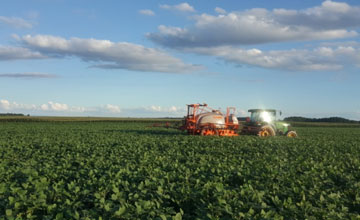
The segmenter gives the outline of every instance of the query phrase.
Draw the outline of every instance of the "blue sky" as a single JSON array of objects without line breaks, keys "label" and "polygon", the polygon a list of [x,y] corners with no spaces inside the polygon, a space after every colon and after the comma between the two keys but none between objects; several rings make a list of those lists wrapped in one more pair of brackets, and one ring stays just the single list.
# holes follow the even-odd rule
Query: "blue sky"
[{"label": "blue sky", "polygon": [[0,13],[0,112],[17,112],[34,115],[149,117],[184,116],[186,104],[207,102],[211,107],[225,110],[227,106],[237,107],[239,116],[245,116],[248,108],[273,108],[282,110],[285,116],[327,117],[338,116],[360,120],[359,84],[360,80],[360,3],[354,0],[350,1],[267,1],[206,0],[192,1],[114,1],[15,0],[3,2]]}]

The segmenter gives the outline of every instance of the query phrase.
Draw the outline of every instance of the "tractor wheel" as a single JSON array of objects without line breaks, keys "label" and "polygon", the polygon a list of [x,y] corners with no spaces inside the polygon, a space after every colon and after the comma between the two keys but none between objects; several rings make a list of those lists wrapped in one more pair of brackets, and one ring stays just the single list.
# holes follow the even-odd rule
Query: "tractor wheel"
[{"label": "tractor wheel", "polygon": [[206,136],[210,135],[210,133],[209,129],[204,128],[200,131],[200,135],[202,136]]},{"label": "tractor wheel", "polygon": [[264,126],[263,125],[258,133],[258,136],[262,137],[275,136],[275,132],[273,128],[271,126],[267,125]]},{"label": "tractor wheel", "polygon": [[287,138],[288,137],[294,138],[298,136],[296,132],[297,131],[288,131],[286,134]]},{"label": "tractor wheel", "polygon": [[201,136],[209,136],[218,135],[218,131],[214,129],[208,128],[203,128],[200,133]]}]

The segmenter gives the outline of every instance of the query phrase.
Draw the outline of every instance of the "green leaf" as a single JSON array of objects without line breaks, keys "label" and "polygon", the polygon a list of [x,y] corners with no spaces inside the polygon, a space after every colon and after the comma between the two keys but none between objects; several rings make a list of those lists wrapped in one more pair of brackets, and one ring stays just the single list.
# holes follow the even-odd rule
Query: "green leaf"
[{"label": "green leaf", "polygon": [[105,203],[105,199],[103,198],[101,198],[100,201],[101,204],[104,204]]},{"label": "green leaf", "polygon": [[251,207],[248,212],[249,215],[251,216],[255,213],[253,209]]},{"label": "green leaf", "polygon": [[136,208],[136,213],[141,214],[142,212],[143,211],[141,206],[136,203],[135,202]]},{"label": "green leaf", "polygon": [[59,213],[56,215],[56,219],[59,220],[65,219],[63,217],[63,213]]},{"label": "green leaf", "polygon": [[0,194],[4,194],[2,193],[6,192],[6,184],[5,183],[1,183],[0,186]]},{"label": "green leaf", "polygon": [[176,216],[171,219],[175,220],[182,220],[182,217],[181,213],[178,213],[175,215]]},{"label": "green leaf", "polygon": [[10,196],[8,197],[10,205],[14,203],[14,197]]},{"label": "green leaf", "polygon": [[109,203],[105,204],[104,208],[106,211],[110,211],[111,209],[111,205],[112,204]]},{"label": "green leaf", "polygon": [[117,201],[118,197],[116,194],[112,194],[111,197],[111,199],[115,201],[116,199]]},{"label": "green leaf", "polygon": [[119,189],[117,187],[113,187],[113,189],[112,189],[114,193],[119,193]]},{"label": "green leaf", "polygon": [[216,190],[219,192],[223,191],[223,184],[219,183],[217,184],[216,185]]},{"label": "green leaf", "polygon": [[101,197],[102,196],[98,193],[96,193],[94,194],[95,198],[100,199]]},{"label": "green leaf", "polygon": [[21,205],[21,203],[17,202],[15,202],[15,207],[14,205],[15,209],[18,209]]},{"label": "green leaf", "polygon": [[10,216],[8,217],[12,216],[12,210],[10,209],[6,209],[6,216]]},{"label": "green leaf", "polygon": [[75,210],[74,218],[76,219],[80,219],[80,216],[78,212],[76,211]]},{"label": "green leaf", "polygon": [[119,216],[123,215],[126,211],[126,207],[124,206],[120,206],[122,207],[119,207],[118,211],[115,212],[115,215],[119,217]]}]

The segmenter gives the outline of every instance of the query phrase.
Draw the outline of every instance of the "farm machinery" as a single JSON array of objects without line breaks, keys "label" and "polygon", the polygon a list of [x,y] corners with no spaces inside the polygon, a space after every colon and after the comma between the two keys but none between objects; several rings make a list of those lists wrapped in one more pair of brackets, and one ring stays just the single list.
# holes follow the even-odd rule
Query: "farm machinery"
[{"label": "farm machinery", "polygon": [[228,107],[225,115],[218,110],[211,109],[207,104],[191,104],[187,106],[187,115],[184,120],[183,125],[179,128],[182,130],[187,130],[188,134],[195,135],[199,135],[206,136],[210,135],[225,136],[237,136],[238,134],[239,123],[235,115],[235,107]]},{"label": "farm machinery", "polygon": [[[284,123],[285,122],[276,121],[276,110],[272,109],[251,109],[247,111],[251,113],[251,117],[247,119],[241,131],[241,134],[250,134],[257,135],[262,137],[280,135],[284,135],[288,137],[297,137],[296,131],[292,130],[290,124]],[[281,116],[281,111],[280,114]]]}]

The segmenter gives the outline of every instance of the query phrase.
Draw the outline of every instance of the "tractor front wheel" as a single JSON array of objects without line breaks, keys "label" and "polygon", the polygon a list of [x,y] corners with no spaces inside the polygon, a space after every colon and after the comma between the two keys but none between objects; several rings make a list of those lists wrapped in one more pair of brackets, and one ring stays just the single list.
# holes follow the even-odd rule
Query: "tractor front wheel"
[{"label": "tractor front wheel", "polygon": [[258,133],[258,136],[262,137],[275,136],[275,132],[273,128],[271,126],[267,125],[264,126],[263,125]]},{"label": "tractor front wheel", "polygon": [[287,138],[288,137],[294,138],[298,136],[296,132],[297,131],[288,131],[286,134]]}]

